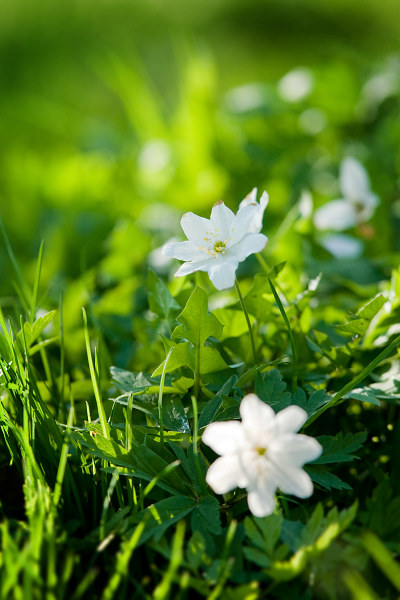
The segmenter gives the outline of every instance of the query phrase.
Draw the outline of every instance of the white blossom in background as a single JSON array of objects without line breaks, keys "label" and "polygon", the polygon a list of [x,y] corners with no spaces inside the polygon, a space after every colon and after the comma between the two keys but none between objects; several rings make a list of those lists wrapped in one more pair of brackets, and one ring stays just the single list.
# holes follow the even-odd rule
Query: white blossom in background
[{"label": "white blossom in background", "polygon": [[379,202],[378,196],[371,191],[368,175],[366,171],[359,161],[351,157],[347,157],[341,163],[339,180],[343,198],[337,199],[327,203],[316,210],[314,214],[314,223],[317,229],[322,230],[327,230],[342,231],[354,227],[367,221],[372,217]]},{"label": "white blossom in background", "polygon": [[198,271],[208,272],[211,281],[219,291],[233,286],[235,282],[235,274],[239,264],[250,255],[261,251],[265,246],[268,240],[266,236],[260,233],[263,213],[266,205],[265,199],[260,205],[255,202],[249,202],[245,199],[245,204],[240,207],[236,215],[220,200],[213,206],[210,219],[203,218],[191,212],[185,213],[181,220],[182,228],[188,240],[183,242],[169,242],[163,248],[163,255],[185,261],[177,271],[176,276],[183,276]]},{"label": "white blossom in background", "polygon": [[289,72],[281,78],[278,84],[278,92],[282,99],[288,102],[295,103],[305,99],[311,92],[314,86],[314,78],[312,73],[308,68],[300,67]]},{"label": "white blossom in background", "polygon": [[313,485],[309,476],[302,468],[304,464],[318,458],[323,450],[321,446],[314,438],[296,433],[307,420],[307,413],[299,406],[290,406],[275,414],[272,408],[259,399],[254,393],[243,397],[240,407],[241,422],[231,421],[212,423],[206,427],[201,440],[221,456],[209,468],[205,480],[216,493],[224,494],[238,487],[247,489],[249,510],[256,516],[261,517],[271,514],[275,507],[275,495],[277,487],[284,493],[307,499],[313,492]]},{"label": "white blossom in background", "polygon": [[335,257],[339,259],[352,258],[357,258],[361,256],[364,249],[364,245],[362,241],[352,236],[341,233],[330,233],[322,237],[318,242]]}]

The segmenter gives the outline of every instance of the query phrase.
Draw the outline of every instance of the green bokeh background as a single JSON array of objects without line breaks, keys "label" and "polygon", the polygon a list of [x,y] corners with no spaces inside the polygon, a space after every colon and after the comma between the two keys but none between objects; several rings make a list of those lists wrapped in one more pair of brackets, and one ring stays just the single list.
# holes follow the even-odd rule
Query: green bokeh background
[{"label": "green bokeh background", "polygon": [[[270,261],[284,260],[314,276],[328,256],[318,245],[311,218],[298,219],[295,212],[303,190],[311,191],[315,207],[339,196],[338,171],[341,159],[350,154],[364,163],[381,204],[367,231],[354,233],[364,237],[365,254],[372,262],[347,265],[346,276],[366,285],[387,274],[398,261],[400,246],[399,142],[400,138],[400,4],[396,1],[238,0],[172,1],[84,0],[64,2],[49,0],[2,2],[0,24],[0,213],[15,253],[26,276],[32,282],[40,240],[45,239],[41,300],[44,310],[56,305],[62,291],[66,331],[81,330],[80,306],[88,304],[114,336],[130,332],[135,316],[143,309],[143,283],[149,265],[161,273],[173,273],[173,267],[162,267],[153,251],[174,235],[180,237],[179,216],[189,209],[207,216],[213,203],[222,197],[233,210],[253,186],[268,190],[271,200],[264,219],[264,230],[270,238]],[[309,93],[297,101],[287,101],[279,92],[279,82],[290,70],[304,68],[312,83]],[[0,256],[1,302],[6,309],[15,303],[14,273],[3,243]],[[82,347],[81,333],[74,346],[73,337],[68,337],[71,350]],[[344,269],[336,261],[331,269]]]}]

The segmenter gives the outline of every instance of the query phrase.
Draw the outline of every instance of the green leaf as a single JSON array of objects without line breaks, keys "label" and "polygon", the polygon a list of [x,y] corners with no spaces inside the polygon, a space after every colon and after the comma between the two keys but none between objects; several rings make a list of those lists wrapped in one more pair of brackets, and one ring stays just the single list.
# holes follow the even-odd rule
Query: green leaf
[{"label": "green leaf", "polygon": [[216,317],[212,314],[208,312],[208,298],[206,293],[201,287],[196,287],[187,302],[182,312],[178,315],[177,320],[181,325],[177,326],[174,331],[172,337],[175,340],[181,338],[188,340],[196,347],[201,347],[207,339],[211,336],[217,339],[220,339],[223,327]]},{"label": "green leaf", "polygon": [[28,322],[25,322],[23,326],[24,332],[20,331],[18,334],[18,339],[23,348],[24,346],[24,342],[23,338],[25,338],[26,344],[29,349],[53,319],[57,313],[57,310],[52,310],[43,316],[37,319],[32,325]]},{"label": "green leaf", "polygon": [[151,385],[150,380],[142,373],[136,373],[124,370],[114,366],[110,366],[110,372],[113,379],[121,390],[126,392],[139,393],[146,391]]},{"label": "green leaf", "polygon": [[[186,557],[188,562],[192,569],[197,569],[201,565],[204,560],[206,556],[206,543],[204,537],[199,530],[195,530],[188,542],[186,552]],[[210,559],[207,557],[209,562]]]},{"label": "green leaf", "polygon": [[377,314],[384,304],[385,304],[386,300],[380,293],[371,300],[363,307],[358,311],[356,317],[350,321],[337,327],[338,330],[362,336],[367,330],[373,317]]},{"label": "green leaf", "polygon": [[323,390],[316,390],[307,398],[305,391],[301,388],[298,388],[293,396],[292,403],[303,408],[307,413],[309,417],[316,412],[320,408],[329,402],[332,398]]},{"label": "green leaf", "polygon": [[341,490],[352,490],[351,486],[346,483],[340,478],[336,475],[327,470],[323,467],[318,465],[308,465],[304,468],[310,476],[313,482],[328,490],[334,489]]},{"label": "green leaf", "polygon": [[[184,366],[189,367],[194,373],[195,356],[194,349],[190,342],[176,343],[163,337],[163,341],[167,354],[172,347],[173,349],[169,357],[166,371],[169,372],[173,371]],[[162,374],[165,361],[163,361],[152,374],[153,377]]]},{"label": "green leaf", "polygon": [[290,405],[291,401],[291,394],[286,389],[286,383],[282,379],[281,373],[277,369],[273,369],[261,374],[257,373],[255,384],[255,392],[261,399],[272,407],[276,412]]},{"label": "green leaf", "polygon": [[192,514],[191,521],[193,531],[199,530],[201,532],[208,532],[218,536],[222,532],[218,500],[215,497],[209,496],[207,497],[203,497],[199,499],[197,505]]},{"label": "green leaf", "polygon": [[252,286],[245,296],[244,301],[247,309],[251,315],[254,315],[258,322],[263,323],[267,322],[273,310],[273,303],[270,299],[270,289],[268,283],[268,275],[259,272],[254,278]]},{"label": "green leaf", "polygon": [[323,447],[323,454],[312,464],[324,464],[342,462],[348,462],[358,458],[354,453],[361,448],[367,437],[367,432],[349,433],[345,435],[340,431],[336,436],[321,436],[317,438]]},{"label": "green leaf", "polygon": [[362,388],[357,388],[353,390],[344,396],[345,399],[350,399],[350,398],[379,406],[381,404],[378,398],[380,396],[383,394],[378,390],[367,386]]},{"label": "green leaf", "polygon": [[[317,507],[308,526],[300,528],[300,540],[301,544],[297,551],[287,561],[275,561],[267,570],[268,575],[275,581],[288,581],[293,579],[305,570],[308,564],[325,551],[331,544],[350,524],[356,516],[358,506],[356,502],[351,507],[340,512],[335,508],[331,510],[325,518],[321,518],[321,509]],[[303,540],[309,540],[304,544]]]},{"label": "green leaf", "polygon": [[139,523],[144,519],[146,522],[146,528],[140,539],[139,544],[142,544],[154,536],[154,540],[158,541],[169,527],[189,514],[196,507],[196,500],[185,496],[176,495],[153,504],[136,515],[135,521]]},{"label": "green leaf", "polygon": [[175,313],[180,309],[179,305],[171,294],[164,282],[150,269],[148,272],[147,283],[149,307],[154,313],[163,318],[169,319],[171,315]]}]

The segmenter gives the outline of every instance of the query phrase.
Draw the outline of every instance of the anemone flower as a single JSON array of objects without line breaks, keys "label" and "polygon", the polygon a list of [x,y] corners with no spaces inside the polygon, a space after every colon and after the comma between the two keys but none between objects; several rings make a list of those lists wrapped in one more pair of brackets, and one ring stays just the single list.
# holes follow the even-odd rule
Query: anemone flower
[{"label": "anemone flower", "polygon": [[256,516],[261,517],[271,514],[275,507],[275,494],[278,487],[284,493],[307,499],[313,492],[313,485],[309,476],[302,468],[304,464],[319,458],[323,448],[314,438],[296,433],[307,419],[307,413],[300,407],[292,405],[275,414],[272,408],[266,404],[253,393],[243,397],[240,407],[241,421],[229,421],[208,424],[201,440],[221,456],[209,467],[205,480],[216,493],[224,494],[238,487],[247,489],[249,510]]},{"label": "anemone flower", "polygon": [[371,191],[368,175],[366,171],[359,161],[351,157],[347,157],[341,162],[339,182],[343,197],[332,201],[325,204],[316,210],[314,214],[314,223],[317,229],[322,230],[326,230],[343,231],[347,229],[352,228],[369,220],[373,215],[376,208],[379,203],[379,198]]},{"label": "anemone flower", "polygon": [[163,254],[170,257],[185,261],[177,271],[176,276],[183,276],[198,271],[208,272],[210,278],[215,287],[220,291],[234,286],[236,270],[240,262],[244,261],[249,255],[259,252],[264,248],[268,240],[266,236],[260,233],[263,213],[266,205],[265,201],[260,205],[245,198],[236,215],[220,200],[213,206],[210,219],[203,218],[191,212],[185,213],[181,220],[182,228],[188,240],[183,242],[169,242],[163,248]]}]

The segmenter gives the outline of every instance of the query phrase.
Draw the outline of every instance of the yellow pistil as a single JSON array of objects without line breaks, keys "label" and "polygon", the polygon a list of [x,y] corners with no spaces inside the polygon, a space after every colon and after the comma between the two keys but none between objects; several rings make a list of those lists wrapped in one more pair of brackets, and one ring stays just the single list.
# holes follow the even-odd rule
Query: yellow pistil
[{"label": "yellow pistil", "polygon": [[213,248],[214,252],[221,254],[225,253],[226,242],[220,241],[216,241]]},{"label": "yellow pistil", "polygon": [[267,448],[263,447],[256,447],[256,449],[257,453],[261,456],[265,455],[265,454],[267,450]]}]

